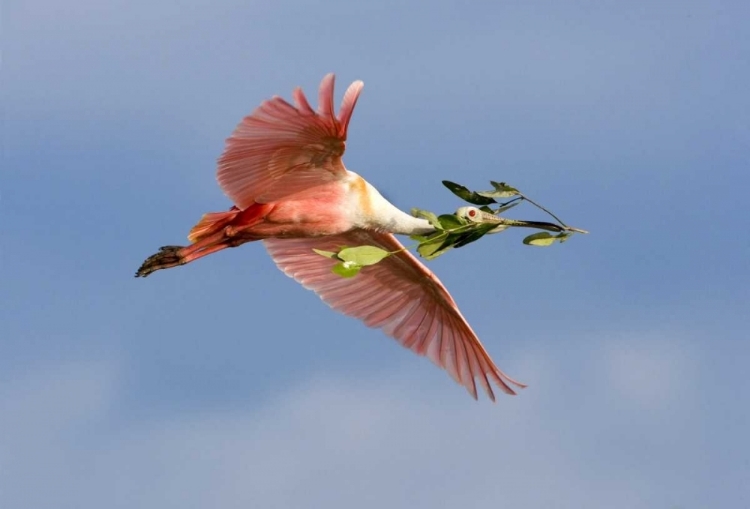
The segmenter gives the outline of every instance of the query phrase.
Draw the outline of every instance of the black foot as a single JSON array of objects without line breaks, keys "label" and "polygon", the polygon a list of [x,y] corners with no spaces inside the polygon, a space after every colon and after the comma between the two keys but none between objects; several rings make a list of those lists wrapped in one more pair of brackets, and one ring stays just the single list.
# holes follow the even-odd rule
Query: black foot
[{"label": "black foot", "polygon": [[184,264],[184,262],[178,251],[183,250],[183,246],[165,246],[160,248],[159,252],[146,259],[136,273],[134,277],[146,277],[157,270],[169,268]]}]

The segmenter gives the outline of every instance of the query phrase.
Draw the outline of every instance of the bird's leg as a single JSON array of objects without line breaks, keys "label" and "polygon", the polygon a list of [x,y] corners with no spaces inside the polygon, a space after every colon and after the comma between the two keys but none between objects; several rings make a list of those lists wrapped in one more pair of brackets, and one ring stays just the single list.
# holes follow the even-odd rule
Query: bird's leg
[{"label": "bird's leg", "polygon": [[241,231],[229,225],[221,231],[207,236],[188,246],[163,246],[158,252],[146,259],[136,273],[136,277],[145,277],[158,270],[170,268],[189,263],[195,260],[226,248],[236,247],[250,241],[257,240],[257,236],[241,235]]}]

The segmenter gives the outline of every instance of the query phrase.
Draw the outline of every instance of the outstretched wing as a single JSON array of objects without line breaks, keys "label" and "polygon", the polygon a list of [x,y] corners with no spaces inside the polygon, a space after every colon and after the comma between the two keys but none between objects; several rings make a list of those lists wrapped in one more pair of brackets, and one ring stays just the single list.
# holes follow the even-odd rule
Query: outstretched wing
[{"label": "outstretched wing", "polygon": [[391,234],[365,230],[354,230],[340,235],[315,238],[287,239],[267,239],[263,241],[274,261],[282,271],[319,295],[325,302],[338,311],[361,320],[370,327],[377,327],[419,355],[425,355],[445,370],[476,399],[476,378],[491,400],[495,399],[490,380],[508,394],[516,394],[508,384],[526,387],[507,376],[495,365],[444,286],[435,275],[406,250],[388,257],[376,265],[364,267],[354,278],[343,278],[331,272],[331,267],[336,261],[313,253],[313,248],[335,252],[343,246],[374,245],[391,252],[403,249],[401,243]]},{"label": "outstretched wing", "polygon": [[354,108],[363,86],[362,81],[356,81],[350,85],[344,96],[339,114],[335,116],[333,104],[334,74],[328,74],[322,80],[319,91],[319,105],[317,113],[311,108],[302,90],[298,88],[293,91],[294,106],[277,96],[265,101],[250,115],[244,118],[226,142],[226,147],[218,162],[217,179],[222,190],[241,210],[256,202],[268,202],[346,176],[346,170],[341,160],[344,151],[348,125]]}]

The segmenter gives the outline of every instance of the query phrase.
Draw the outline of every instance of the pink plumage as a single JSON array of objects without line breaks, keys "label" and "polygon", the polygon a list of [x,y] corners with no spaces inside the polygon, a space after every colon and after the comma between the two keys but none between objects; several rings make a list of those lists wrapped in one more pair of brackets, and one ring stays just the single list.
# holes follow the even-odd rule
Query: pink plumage
[{"label": "pink plumage", "polygon": [[[236,206],[226,212],[206,214],[190,233],[192,244],[186,247],[167,246],[145,261],[136,275],[145,277],[156,270],[181,265],[228,247],[235,247],[250,241],[263,240],[270,254],[281,270],[315,292],[334,309],[363,321],[367,326],[379,328],[419,355],[424,355],[443,368],[476,399],[476,380],[494,402],[493,383],[508,394],[516,394],[510,386],[525,387],[502,372],[494,363],[438,278],[401,245],[393,234],[425,234],[435,230],[427,221],[408,215],[391,204],[372,186],[358,175],[346,169],[342,161],[349,122],[363,85],[361,81],[354,82],[345,93],[338,117],[333,106],[334,75],[328,74],[320,85],[318,111],[313,110],[300,88],[293,92],[294,106],[277,96],[265,101],[249,116],[244,118],[227,141],[225,151],[219,159],[217,177],[220,186]],[[365,267],[354,278],[342,278],[330,271],[335,261],[316,254],[313,249],[336,251],[341,246],[373,245],[397,253],[372,266]]]},{"label": "pink plumage", "polygon": [[407,250],[385,259],[376,265],[364,267],[355,278],[345,279],[330,271],[335,261],[316,254],[312,248],[334,251],[341,246],[374,245],[390,252],[404,248],[393,234],[368,230],[354,230],[343,234],[321,238],[271,239],[263,240],[269,252],[280,269],[317,294],[334,309],[363,321],[367,326],[379,328],[419,355],[426,355],[436,364],[444,369],[476,398],[475,378],[493,401],[495,397],[489,381],[495,382],[505,393],[514,394],[509,384],[524,387],[497,368],[440,280]]}]

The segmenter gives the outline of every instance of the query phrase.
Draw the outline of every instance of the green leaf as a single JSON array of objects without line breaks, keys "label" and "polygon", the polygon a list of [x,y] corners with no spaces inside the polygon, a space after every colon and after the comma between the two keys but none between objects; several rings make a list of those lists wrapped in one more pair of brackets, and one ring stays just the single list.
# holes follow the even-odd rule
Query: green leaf
[{"label": "green leaf", "polygon": [[321,250],[313,248],[313,251],[318,254],[325,257],[333,259],[337,259],[337,253],[328,251]]},{"label": "green leaf", "polygon": [[411,211],[412,216],[425,219],[429,221],[431,225],[437,229],[443,229],[440,222],[435,214],[431,212],[415,208],[412,208]]},{"label": "green leaf", "polygon": [[452,229],[458,228],[466,224],[468,224],[461,218],[460,218],[454,214],[444,214],[437,217],[443,229],[447,230]]},{"label": "green leaf", "polygon": [[523,239],[523,243],[527,245],[539,246],[544,247],[552,245],[558,238],[547,232],[541,232],[530,235]]},{"label": "green leaf", "polygon": [[432,235],[425,241],[421,243],[417,248],[417,252],[424,258],[430,260],[433,255],[436,252],[440,249],[444,242],[448,237],[448,232],[442,231]]},{"label": "green leaf", "polygon": [[483,206],[479,207],[479,209],[486,213],[495,214],[496,212],[491,207],[487,206]]},{"label": "green leaf", "polygon": [[563,233],[559,233],[556,237],[559,242],[562,243],[568,240],[572,235],[572,233],[568,232],[561,232]]},{"label": "green leaf", "polygon": [[505,196],[515,196],[520,194],[519,190],[502,182],[499,183],[494,181],[490,181],[491,185],[494,187],[496,192],[502,193],[506,193]]},{"label": "green leaf", "polygon": [[360,247],[343,248],[338,254],[338,258],[344,261],[361,266],[373,265],[379,262],[391,254],[390,252],[374,246],[358,246]]},{"label": "green leaf", "polygon": [[427,260],[432,260],[445,253],[451,249],[461,247],[469,243],[476,241],[490,231],[496,228],[498,225],[490,224],[470,224],[468,225],[461,225],[460,228],[449,231],[441,232],[433,235],[417,247],[418,253]]},{"label": "green leaf", "polygon": [[444,253],[445,251],[454,247],[457,241],[461,239],[465,234],[463,233],[449,233],[448,235],[440,246],[433,254],[433,258],[437,256]]},{"label": "green leaf", "polygon": [[350,278],[355,276],[358,274],[362,267],[358,265],[354,264],[350,262],[339,262],[332,267],[332,272],[342,277],[346,278]]},{"label": "green leaf", "polygon": [[490,191],[481,191],[476,193],[481,196],[491,198],[505,198],[518,195],[520,194],[518,190],[504,183],[499,183],[492,181],[490,181],[494,188],[494,190]]},{"label": "green leaf", "polygon": [[477,191],[476,194],[482,197],[489,198],[503,198],[508,196],[496,191]]},{"label": "green leaf", "polygon": [[425,259],[429,261],[433,260],[449,251],[454,246],[450,245],[446,246],[441,245],[429,255],[424,257]]},{"label": "green leaf", "polygon": [[497,225],[491,224],[479,224],[475,229],[462,235],[455,243],[453,247],[458,248],[462,247],[477,240],[496,228],[497,228]]},{"label": "green leaf", "polygon": [[496,202],[493,198],[482,196],[475,192],[470,191],[467,187],[445,180],[442,181],[443,185],[456,195],[465,201],[475,205],[488,205]]}]

